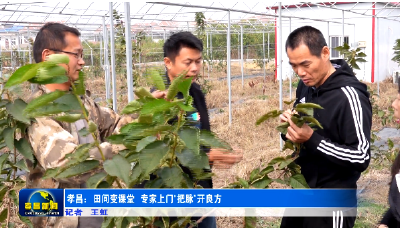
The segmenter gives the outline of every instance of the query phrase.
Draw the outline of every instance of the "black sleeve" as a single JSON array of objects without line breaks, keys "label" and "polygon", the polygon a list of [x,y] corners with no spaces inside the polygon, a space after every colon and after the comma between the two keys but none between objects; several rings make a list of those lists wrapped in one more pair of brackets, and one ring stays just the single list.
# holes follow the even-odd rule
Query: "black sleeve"
[{"label": "black sleeve", "polygon": [[381,221],[380,220],[380,224],[383,224],[388,226],[389,227],[390,227],[389,224],[393,224],[391,223],[396,222],[395,218],[392,213],[391,209],[390,207],[384,215]]},{"label": "black sleeve", "polygon": [[372,122],[372,110],[371,105],[367,96],[353,88],[348,86],[348,87],[342,89],[338,95],[341,101],[337,103],[339,116],[337,120],[340,124],[338,131],[338,133],[346,140],[341,143],[333,142],[332,140],[314,132],[308,141],[304,142],[304,146],[312,153],[326,158],[332,162],[340,166],[345,167],[362,172],[368,167],[370,159],[370,137]]}]

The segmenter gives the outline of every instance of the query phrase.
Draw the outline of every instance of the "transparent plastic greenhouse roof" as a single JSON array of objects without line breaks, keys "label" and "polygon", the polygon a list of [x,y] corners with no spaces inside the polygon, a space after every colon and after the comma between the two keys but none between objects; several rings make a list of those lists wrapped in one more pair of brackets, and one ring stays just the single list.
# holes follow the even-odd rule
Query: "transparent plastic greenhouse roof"
[{"label": "transparent plastic greenhouse roof", "polygon": [[[257,2],[253,1],[237,2],[190,1],[158,2],[130,1],[130,14],[132,31],[145,30],[155,32],[174,30],[193,29],[195,25],[195,12],[203,12],[205,16],[208,30],[218,32],[222,27],[217,24],[222,24],[226,27],[228,19],[228,10],[230,10],[230,22],[251,25],[256,30],[256,25],[268,25],[277,15],[276,10],[280,3],[267,1]],[[33,2],[23,1],[9,2],[1,1],[0,6],[0,33],[14,33],[20,31],[37,31],[45,22],[61,22],[77,28],[83,33],[101,33],[104,18],[105,24],[109,26],[109,2],[88,2],[84,1],[62,2]],[[318,3],[290,2],[284,1],[282,7],[283,19],[294,18],[305,20],[320,20],[318,8],[327,8],[337,9],[339,5],[346,4],[352,6],[345,11],[361,16],[372,16],[372,6],[361,10],[357,6],[358,2],[322,2]],[[387,18],[398,20],[398,15],[385,12],[380,13],[381,9],[395,9],[400,8],[400,4],[395,2],[380,4],[376,10],[376,17]],[[315,9],[314,13],[308,18],[296,17],[296,11],[301,11],[306,7]],[[113,8],[123,17],[125,13],[124,8],[124,2],[113,2]],[[341,18],[334,18],[327,20],[335,23],[341,23]]]}]

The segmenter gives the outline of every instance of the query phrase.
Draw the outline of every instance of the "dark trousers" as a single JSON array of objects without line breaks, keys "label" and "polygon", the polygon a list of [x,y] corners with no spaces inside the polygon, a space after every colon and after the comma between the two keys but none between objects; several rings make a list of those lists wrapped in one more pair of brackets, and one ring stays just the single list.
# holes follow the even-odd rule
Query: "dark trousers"
[{"label": "dark trousers", "polygon": [[[332,228],[334,219],[333,216],[331,217],[283,217],[282,220],[280,228]],[[340,220],[338,225],[337,221],[334,228],[350,228],[354,227],[356,217],[343,217],[343,223],[342,225]]]}]

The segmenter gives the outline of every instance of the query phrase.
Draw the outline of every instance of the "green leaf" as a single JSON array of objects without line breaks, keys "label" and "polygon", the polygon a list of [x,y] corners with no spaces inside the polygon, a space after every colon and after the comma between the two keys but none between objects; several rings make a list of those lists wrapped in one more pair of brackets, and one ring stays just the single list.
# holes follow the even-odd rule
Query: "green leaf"
[{"label": "green leaf", "polygon": [[277,157],[273,159],[268,163],[268,166],[273,166],[275,164],[279,164],[284,161],[287,160],[283,157]]},{"label": "green leaf", "polygon": [[58,178],[66,178],[74,176],[85,173],[99,166],[99,161],[95,160],[89,160],[78,164],[78,165],[70,167],[55,177]]},{"label": "green leaf", "polygon": [[1,196],[0,200],[3,201],[5,195],[8,191],[8,187],[6,186],[2,186],[0,192],[0,198]]},{"label": "green leaf", "polygon": [[182,82],[186,76],[186,72],[184,72],[181,74],[172,81],[170,87],[169,85],[168,91],[166,97],[167,100],[173,100],[176,96],[179,91],[179,84],[182,83]]},{"label": "green leaf", "polygon": [[69,108],[65,111],[79,111],[80,114],[82,112],[81,107],[79,102],[77,98],[74,94],[65,94],[65,95],[61,97],[54,101],[54,103],[58,104],[67,105],[65,106]]},{"label": "green leaf", "polygon": [[13,201],[14,205],[18,205],[19,204],[18,201],[19,203],[18,197],[15,190],[11,190],[8,195]]},{"label": "green leaf", "polygon": [[263,122],[271,118],[275,118],[279,116],[281,113],[282,115],[282,111],[278,110],[275,110],[271,111],[266,114],[265,114],[259,118],[256,122],[256,125],[260,125]]},{"label": "green leaf", "polygon": [[56,91],[46,94],[44,94],[36,98],[30,102],[29,103],[24,110],[24,112],[25,114],[30,112],[38,108],[48,104],[53,101],[63,96],[65,93],[64,91],[56,90]]},{"label": "green leaf", "polygon": [[296,108],[298,107],[294,108],[298,113],[303,113],[309,116],[313,116],[314,112],[314,110],[310,108]]},{"label": "green leaf", "polygon": [[253,170],[250,175],[250,181],[253,181],[255,178],[259,173],[259,168],[257,168]]},{"label": "green leaf", "polygon": [[82,128],[82,129],[78,131],[78,133],[81,137],[85,137],[91,133],[89,132],[88,132],[87,128]]},{"label": "green leaf", "polygon": [[252,217],[246,216],[244,219],[245,226],[243,227],[246,228],[253,228],[257,227],[257,217]]},{"label": "green leaf", "polygon": [[358,62],[367,62],[365,59],[361,58],[356,58],[355,61]]},{"label": "green leaf", "polygon": [[187,148],[193,151],[195,154],[199,154],[200,146],[200,132],[198,128],[192,127],[182,127],[180,131],[178,133],[179,137],[183,140]]},{"label": "green leaf", "polygon": [[191,86],[192,82],[192,77],[185,79],[180,83],[179,82],[178,87],[179,93],[180,91],[183,95],[185,99],[189,96],[189,90]]},{"label": "green leaf", "polygon": [[23,111],[27,105],[24,101],[20,99],[17,99],[13,102],[15,103],[8,103],[6,106],[7,112],[10,114],[16,119],[21,122],[28,124],[30,124],[30,120],[23,114]]},{"label": "green leaf", "polygon": [[295,100],[296,102],[296,99],[295,99],[288,101],[284,101],[285,104],[288,105],[292,104]]},{"label": "green leaf", "polygon": [[118,228],[125,228],[129,227],[128,220],[127,220],[123,217],[117,217],[113,220],[115,220],[115,227]]},{"label": "green leaf", "polygon": [[226,149],[230,151],[232,151],[232,149],[229,144],[226,143],[221,140],[211,132],[207,130],[201,130],[200,133],[200,144],[206,146],[208,146],[214,148],[221,148]]},{"label": "green leaf", "polygon": [[130,180],[129,187],[133,187],[136,183],[137,184],[140,179],[139,179],[143,170],[141,168],[139,165],[135,165],[132,170],[132,172],[130,176]]},{"label": "green leaf", "polygon": [[27,225],[28,225],[29,228],[33,228],[33,224],[32,223],[28,218],[29,217],[21,216],[18,211],[18,216],[21,221]]},{"label": "green leaf", "polygon": [[[76,122],[78,120],[83,118],[83,115],[81,114],[65,114],[61,116],[57,116],[53,117],[55,120],[63,122],[72,123]],[[86,131],[86,128],[85,129]]]},{"label": "green leaf", "polygon": [[86,183],[88,189],[89,188],[97,188],[97,187],[104,179],[107,175],[107,173],[103,172],[99,172],[101,173],[98,173],[92,176],[88,179]]},{"label": "green leaf", "polygon": [[64,67],[55,64],[53,65],[44,66],[40,68],[39,67],[36,78],[38,80],[47,80],[52,78],[55,76],[59,76],[66,75],[66,71]]},{"label": "green leaf", "polygon": [[381,110],[378,111],[378,115],[381,119],[385,114],[385,112]]},{"label": "green leaf", "polygon": [[296,174],[290,177],[290,186],[295,189],[300,189],[309,188],[309,187],[303,175],[301,174]]},{"label": "green leaf", "polygon": [[149,173],[161,165],[161,162],[167,154],[169,150],[169,147],[164,142],[160,141],[155,141],[147,146],[139,155],[139,165],[143,170],[145,175]]},{"label": "green leaf", "polygon": [[155,99],[151,93],[149,91],[142,87],[140,87],[134,91],[136,96],[140,98],[141,99],[146,98],[151,99]]},{"label": "green leaf", "polygon": [[163,221],[165,227],[170,227],[170,218],[168,217],[162,217],[162,221]]},{"label": "green leaf", "polygon": [[388,148],[389,150],[393,149],[394,145],[394,143],[389,137],[387,141],[388,143]]},{"label": "green leaf", "polygon": [[52,169],[48,169],[46,170],[44,176],[43,174],[43,179],[51,178],[55,177],[58,173],[60,169],[61,168],[54,168]]},{"label": "green leaf", "polygon": [[279,125],[278,125],[276,129],[280,132],[285,135],[287,134],[287,128],[291,125],[287,122],[283,123]]},{"label": "green leaf", "polygon": [[115,217],[104,217],[104,220],[101,226],[101,228],[113,228],[115,226],[114,221]]},{"label": "green leaf", "polygon": [[190,112],[195,110],[195,108],[191,106],[187,105],[186,105],[181,101],[176,102],[176,104],[183,110],[187,112]]},{"label": "green leaf", "polygon": [[140,123],[151,124],[153,121],[153,115],[151,114],[145,114],[147,115],[141,114],[138,119],[139,124]]},{"label": "green leaf", "polygon": [[67,55],[63,54],[51,54],[50,56],[49,54],[47,61],[53,62],[55,64],[68,64],[69,62],[69,57]]},{"label": "green leaf", "polygon": [[4,222],[6,219],[8,214],[8,210],[6,207],[0,214],[0,223]]},{"label": "green leaf", "polygon": [[83,71],[79,71],[79,77],[77,81],[77,83],[75,89],[75,93],[78,95],[84,95],[85,93],[85,87],[84,83],[85,79],[85,75]]},{"label": "green leaf", "polygon": [[283,169],[288,166],[288,165],[294,161],[294,159],[292,158],[288,158],[290,159],[286,159],[286,160],[281,162],[279,165],[279,169]]},{"label": "green leaf", "polygon": [[10,101],[6,99],[2,99],[1,101],[0,99],[0,108],[2,108],[6,107],[7,104],[11,102]]},{"label": "green leaf", "polygon": [[363,52],[359,52],[359,54],[358,52],[356,56],[359,57],[366,57],[367,55]]},{"label": "green leaf", "polygon": [[18,169],[23,170],[29,172],[29,170],[26,163],[25,159],[22,159],[18,161],[15,165],[15,167],[20,168]]},{"label": "green leaf", "polygon": [[290,141],[290,140],[286,140],[288,141],[285,141],[284,148],[283,146],[282,151],[286,150],[287,149],[294,150],[294,146],[293,142]]},{"label": "green leaf", "polygon": [[273,180],[271,179],[267,176],[266,176],[261,179],[257,180],[254,182],[253,182],[251,186],[255,188],[263,189],[267,187],[270,183],[272,183]]},{"label": "green leaf", "polygon": [[239,182],[244,188],[249,188],[249,183],[245,180],[241,178],[240,177]]},{"label": "green leaf", "polygon": [[274,171],[275,170],[273,166],[271,165],[268,166],[261,171],[260,173],[261,175],[265,175]]},{"label": "green leaf", "polygon": [[44,64],[39,63],[37,64],[28,64],[21,67],[16,70],[10,77],[5,85],[6,90],[7,89],[15,85],[20,84],[36,76],[38,69]]},{"label": "green leaf", "polygon": [[318,120],[313,117],[309,117],[303,116],[303,119],[308,122],[313,123],[319,127],[321,129],[323,129],[322,125],[320,124]]},{"label": "green leaf", "polygon": [[4,129],[2,133],[5,143],[10,150],[11,151],[15,150],[14,149],[14,136],[15,128],[9,128],[11,127]]},{"label": "green leaf", "polygon": [[87,132],[93,133],[97,131],[97,126],[93,121],[89,121],[87,130],[89,131]]},{"label": "green leaf", "polygon": [[174,166],[170,168],[169,167],[165,167],[157,171],[157,175],[162,179],[165,186],[171,188],[181,188],[183,180],[183,174],[181,170],[181,169],[176,166]]},{"label": "green leaf", "polygon": [[109,175],[118,177],[122,180],[127,184],[129,184],[129,177],[131,166],[129,162],[122,156],[118,154],[113,156],[111,160],[106,160],[103,165],[103,166],[105,170]]},{"label": "green leaf", "polygon": [[17,141],[15,141],[15,146],[19,152],[20,153],[27,159],[31,161],[33,161],[34,160],[33,155],[34,152],[33,151],[30,144],[27,139],[23,138],[22,138]]},{"label": "green leaf", "polygon": [[148,145],[153,142],[156,141],[157,137],[153,136],[150,136],[146,137],[140,140],[136,147],[136,152],[140,152],[142,150]]},{"label": "green leaf", "polygon": [[[5,153],[1,155],[0,158],[0,170],[3,170],[3,167],[4,163],[7,159],[9,155],[8,153]],[[0,199],[2,199],[1,196]]]},{"label": "green leaf", "polygon": [[319,105],[314,103],[300,103],[296,105],[296,108],[302,108],[309,109],[307,108],[318,109],[322,109],[324,108]]},{"label": "green leaf", "polygon": [[296,126],[300,127],[299,128],[303,126],[305,122],[305,120],[301,117],[298,116],[300,115],[292,115],[291,118],[292,122],[296,124]]},{"label": "green leaf", "polygon": [[150,72],[149,74],[152,81],[152,82],[157,89],[162,91],[166,90],[166,89],[163,79],[160,75],[158,71],[156,70],[150,70]]},{"label": "green leaf", "polygon": [[140,111],[141,107],[142,109],[142,105],[139,101],[135,100],[136,101],[133,101],[129,103],[125,107],[122,111],[122,114],[129,114],[134,113]]},{"label": "green leaf", "polygon": [[144,104],[142,108],[141,113],[142,114],[147,115],[145,114],[150,114],[158,112],[163,112],[168,110],[172,107],[176,105],[177,104],[168,101],[164,99],[156,99],[154,100],[153,100]]},{"label": "green leaf", "polygon": [[59,76],[54,76],[50,78],[46,79],[40,79],[37,77],[36,77],[29,79],[30,84],[31,83],[38,84],[61,84],[69,81],[69,78],[67,76],[61,75]]},{"label": "green leaf", "polygon": [[[110,142],[112,144],[123,144],[124,142],[124,138],[125,140],[126,135],[122,134],[117,134],[119,135],[112,135],[108,137],[107,138],[107,142]],[[85,133],[84,130],[83,133]],[[86,131],[88,133],[88,134],[90,133]],[[86,130],[86,128],[84,129]]]},{"label": "green leaf", "polygon": [[183,149],[181,153],[176,153],[176,155],[182,165],[189,168],[190,169],[210,169],[208,156],[204,153],[197,153],[191,150],[187,149]]}]

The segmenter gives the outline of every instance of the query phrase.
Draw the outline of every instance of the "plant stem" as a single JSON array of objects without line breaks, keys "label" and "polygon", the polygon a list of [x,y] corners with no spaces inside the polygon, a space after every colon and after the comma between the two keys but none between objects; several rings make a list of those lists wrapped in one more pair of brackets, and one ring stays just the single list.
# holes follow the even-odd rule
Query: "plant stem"
[{"label": "plant stem", "polygon": [[116,180],[116,184],[117,182],[118,187],[122,189],[123,188],[121,184],[117,178]]},{"label": "plant stem", "polygon": [[175,151],[178,143],[178,131],[180,127],[181,121],[183,117],[184,111],[182,110],[181,109],[178,117],[178,120],[177,127],[174,133],[175,137],[174,138],[174,143],[173,147],[171,160],[170,164],[170,168],[171,168],[174,160],[175,155]]},{"label": "plant stem", "polygon": [[9,197],[8,200],[9,201],[7,205],[8,208],[7,215],[6,227],[8,227],[10,219],[10,208],[11,200]]},{"label": "plant stem", "polygon": [[[16,163],[17,151],[15,145],[14,146],[14,166]],[[17,167],[13,167],[14,172],[13,173],[13,180],[15,181],[17,169]],[[14,140],[16,137],[16,133],[14,130]],[[14,123],[13,125],[15,126],[16,124]],[[21,133],[22,135],[22,132]]]},{"label": "plant stem", "polygon": [[[89,124],[89,119],[87,114],[83,103],[79,96],[77,94],[73,93],[77,99],[79,103],[83,113],[85,119]],[[95,144],[99,151],[101,155],[103,161],[105,161],[106,160],[102,151],[101,146],[100,148],[100,143],[98,142],[96,134],[94,133],[95,132],[91,133],[94,140],[95,140]],[[76,88],[72,81],[71,84],[73,91],[76,91]]]}]

